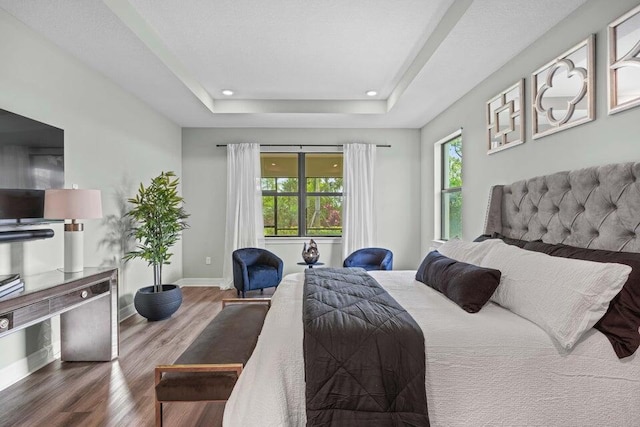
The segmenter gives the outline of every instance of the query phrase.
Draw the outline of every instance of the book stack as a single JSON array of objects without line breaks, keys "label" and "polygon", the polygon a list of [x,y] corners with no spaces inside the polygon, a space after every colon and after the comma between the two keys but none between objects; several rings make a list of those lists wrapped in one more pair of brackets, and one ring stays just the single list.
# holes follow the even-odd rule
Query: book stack
[{"label": "book stack", "polygon": [[24,283],[19,274],[10,274],[8,275],[0,275],[0,299],[6,298],[15,293],[18,293],[24,290]]}]

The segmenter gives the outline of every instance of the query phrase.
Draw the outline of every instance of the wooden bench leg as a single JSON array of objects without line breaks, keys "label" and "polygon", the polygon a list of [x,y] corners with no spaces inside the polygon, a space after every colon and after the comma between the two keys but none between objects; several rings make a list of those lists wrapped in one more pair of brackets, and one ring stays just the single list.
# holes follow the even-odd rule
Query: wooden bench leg
[{"label": "wooden bench leg", "polygon": [[[157,394],[155,397],[155,411],[156,427],[162,427],[163,423],[163,413],[162,402],[158,401]],[[156,368],[154,371],[154,383],[156,387],[159,383],[162,376],[162,370]],[[155,393],[155,386],[154,388],[154,395]]]},{"label": "wooden bench leg", "polygon": [[163,425],[163,403],[156,400],[156,427],[162,427]]}]

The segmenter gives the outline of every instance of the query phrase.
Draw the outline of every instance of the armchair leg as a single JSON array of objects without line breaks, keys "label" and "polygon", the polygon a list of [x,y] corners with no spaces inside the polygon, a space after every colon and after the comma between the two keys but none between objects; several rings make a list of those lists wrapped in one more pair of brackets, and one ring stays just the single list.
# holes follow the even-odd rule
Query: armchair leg
[{"label": "armchair leg", "polygon": [[241,290],[237,289],[237,296],[240,296],[240,291]]},{"label": "armchair leg", "polygon": [[245,298],[245,291],[242,291],[241,294],[242,294],[242,298]]},{"label": "armchair leg", "polygon": [[260,294],[263,294],[263,288],[260,289]]}]

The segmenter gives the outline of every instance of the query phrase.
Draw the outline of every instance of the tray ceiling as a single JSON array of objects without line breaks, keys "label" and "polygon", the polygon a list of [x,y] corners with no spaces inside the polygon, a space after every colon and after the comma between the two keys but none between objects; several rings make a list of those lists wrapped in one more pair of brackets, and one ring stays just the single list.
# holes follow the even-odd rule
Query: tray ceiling
[{"label": "tray ceiling", "polygon": [[[325,0],[321,2],[232,0],[51,0],[0,0],[1,8],[183,127],[421,127],[578,7],[586,0],[402,0]],[[233,97],[222,96],[222,89],[234,90]],[[369,89],[379,92],[372,98],[365,94]]]}]

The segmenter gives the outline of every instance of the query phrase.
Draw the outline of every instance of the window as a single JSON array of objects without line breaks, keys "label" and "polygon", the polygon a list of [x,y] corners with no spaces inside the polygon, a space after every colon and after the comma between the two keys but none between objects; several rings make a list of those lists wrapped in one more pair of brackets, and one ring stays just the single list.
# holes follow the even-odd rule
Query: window
[{"label": "window", "polygon": [[435,177],[437,197],[436,204],[436,234],[443,240],[462,237],[462,139],[461,132],[459,131],[438,142],[435,147],[436,158]]},{"label": "window", "polygon": [[342,153],[261,153],[261,179],[265,236],[342,236],[342,190],[343,158]]}]

